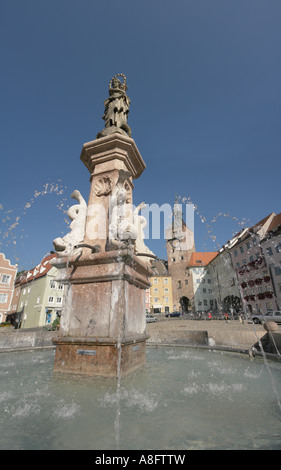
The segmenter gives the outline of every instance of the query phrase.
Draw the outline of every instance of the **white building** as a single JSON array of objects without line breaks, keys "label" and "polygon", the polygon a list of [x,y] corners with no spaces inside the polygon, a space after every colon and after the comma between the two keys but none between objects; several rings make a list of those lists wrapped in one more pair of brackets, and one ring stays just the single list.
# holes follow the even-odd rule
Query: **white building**
[{"label": "white building", "polygon": [[60,317],[62,308],[65,288],[64,284],[55,280],[59,270],[49,262],[58,255],[56,254],[50,254],[43,259],[40,263],[30,270],[23,273],[17,281],[20,285],[20,294],[18,302],[16,315],[17,317],[17,322],[21,328],[30,328],[46,326],[50,326],[55,319]]},{"label": "white building", "polygon": [[193,284],[193,296],[191,300],[191,310],[195,312],[208,310],[213,309],[215,305],[214,300],[214,289],[213,280],[209,269],[208,264],[217,254],[216,252],[198,252],[192,254],[190,259],[189,266],[189,270],[190,278]]},{"label": "white building", "polygon": [[236,313],[241,310],[241,300],[240,291],[237,280],[236,273],[233,267],[231,256],[229,250],[230,241],[228,244],[223,246],[219,251],[216,257],[210,262],[208,266],[212,279],[213,286],[214,308],[217,312]]}]

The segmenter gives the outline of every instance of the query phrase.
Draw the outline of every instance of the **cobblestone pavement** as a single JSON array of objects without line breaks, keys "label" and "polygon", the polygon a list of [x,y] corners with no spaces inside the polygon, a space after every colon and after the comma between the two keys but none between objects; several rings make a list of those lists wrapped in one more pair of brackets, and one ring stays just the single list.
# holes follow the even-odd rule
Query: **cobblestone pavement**
[{"label": "cobblestone pavement", "polygon": [[[225,320],[190,320],[182,319],[181,317],[177,318],[165,318],[161,317],[154,323],[147,323],[147,332],[151,331],[160,330],[164,332],[173,329],[200,330],[204,330],[212,332],[216,330],[231,331],[237,330],[238,331],[265,331],[262,325],[253,325],[252,323],[248,322],[241,323],[240,321],[236,320],[228,320],[226,323]],[[281,325],[279,325],[277,330],[281,332]]]},{"label": "cobblestone pavement", "polygon": [[[194,332],[208,332],[208,338],[212,338],[213,344],[218,346],[251,348],[258,340],[267,334],[262,324],[256,325],[246,321],[243,323],[237,320],[228,320],[226,323],[225,320],[188,320],[181,318],[160,318],[154,323],[147,323],[146,333],[150,336],[147,343],[169,343],[174,341],[179,342],[183,341]],[[279,324],[277,332],[281,333],[281,327]]]}]

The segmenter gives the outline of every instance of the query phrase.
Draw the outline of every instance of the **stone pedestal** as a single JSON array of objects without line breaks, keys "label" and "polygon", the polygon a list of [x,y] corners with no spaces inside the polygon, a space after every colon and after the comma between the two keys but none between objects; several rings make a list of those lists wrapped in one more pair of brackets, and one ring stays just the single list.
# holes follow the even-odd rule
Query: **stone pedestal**
[{"label": "stone pedestal", "polygon": [[[112,250],[109,245],[108,232],[110,198],[117,184],[126,185],[127,193],[132,196],[132,179],[137,178],[144,171],[145,165],[132,138],[116,134],[85,144],[80,157],[91,173],[91,187],[90,191],[84,241],[79,256],[58,257],[54,262],[60,273],[58,279],[64,283],[65,294],[59,336],[54,341],[56,348],[54,371],[68,373],[117,377],[126,375],[144,364],[146,359],[146,342],[145,291],[150,285],[149,278],[152,274],[149,265],[139,258],[134,251],[133,245]],[[99,252],[94,252],[93,247],[99,246]]]},{"label": "stone pedestal", "polygon": [[138,178],[142,173],[146,166],[133,139],[119,134],[114,134],[109,136],[86,143],[83,146],[80,158],[88,169],[91,175],[90,179],[91,185],[90,193],[88,203],[88,211],[85,234],[85,243],[92,245],[99,244],[102,251],[106,251],[106,245],[108,233],[108,215],[110,199],[116,186],[120,180],[120,175],[124,181],[124,185],[132,202],[132,193],[133,185],[132,180]]}]

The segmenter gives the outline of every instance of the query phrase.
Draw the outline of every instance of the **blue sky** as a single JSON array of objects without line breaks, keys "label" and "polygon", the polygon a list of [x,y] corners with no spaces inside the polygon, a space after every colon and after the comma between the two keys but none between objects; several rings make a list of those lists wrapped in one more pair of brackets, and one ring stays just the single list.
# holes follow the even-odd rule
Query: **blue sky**
[{"label": "blue sky", "polygon": [[[281,73],[280,47],[281,41],[281,0],[125,0],[121,2],[88,0],[2,0],[0,20],[1,93],[0,250],[21,268],[30,268],[52,249],[52,240],[68,232],[64,211],[74,202],[69,195],[78,188],[87,201],[89,192],[89,172],[79,159],[83,143],[93,140],[103,127],[103,103],[108,95],[108,83],[115,74],[123,73],[127,76],[128,92],[131,102],[129,121],[133,137],[147,166],[140,178],[135,180],[134,203],[173,204],[176,193],[181,198],[189,198],[197,207],[195,219],[195,237],[197,251],[215,251],[245,224],[250,226],[273,211],[280,213],[281,135],[280,131],[281,113],[280,93]],[[166,256],[164,239],[147,241],[147,245],[160,257]]]}]

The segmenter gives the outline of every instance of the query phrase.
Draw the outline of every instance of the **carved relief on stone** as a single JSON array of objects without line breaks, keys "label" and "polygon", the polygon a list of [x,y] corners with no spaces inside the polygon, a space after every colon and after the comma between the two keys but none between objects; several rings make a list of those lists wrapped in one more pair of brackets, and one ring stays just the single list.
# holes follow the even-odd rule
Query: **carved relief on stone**
[{"label": "carved relief on stone", "polygon": [[80,203],[70,207],[67,214],[71,221],[70,228],[70,232],[62,238],[57,238],[53,241],[53,245],[55,249],[59,254],[59,256],[67,256],[81,253],[81,249],[75,249],[76,245],[81,244],[84,239],[85,229],[87,210],[87,205],[81,194],[77,189],[72,193],[71,197]]},{"label": "carved relief on stone", "polygon": [[103,196],[104,195],[106,196],[110,194],[112,190],[112,181],[110,177],[108,176],[104,176],[100,178],[95,182],[94,191],[97,197]]}]

